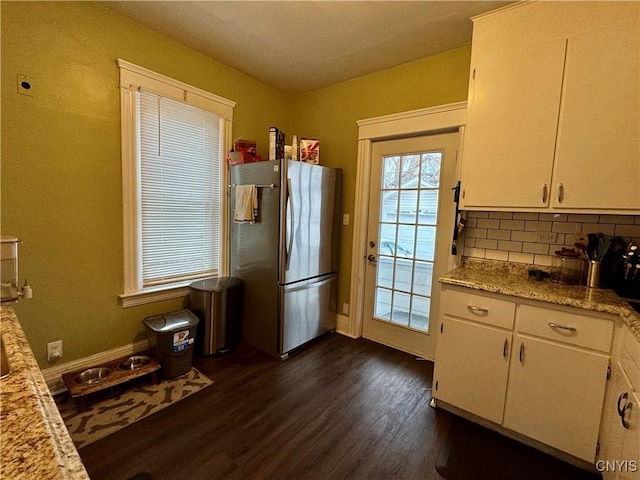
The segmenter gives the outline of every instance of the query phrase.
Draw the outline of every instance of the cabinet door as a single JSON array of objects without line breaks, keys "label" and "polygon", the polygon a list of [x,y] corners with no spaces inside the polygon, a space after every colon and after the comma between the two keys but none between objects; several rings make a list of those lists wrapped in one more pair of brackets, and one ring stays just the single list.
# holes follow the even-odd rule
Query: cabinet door
[{"label": "cabinet door", "polygon": [[473,58],[470,85],[470,102],[468,112],[468,123],[465,133],[463,154],[462,203],[464,207],[492,207],[539,208],[548,206],[548,201],[557,127],[566,43],[563,38],[520,49],[511,48],[506,41],[499,50],[485,51],[481,58]]},{"label": "cabinet door", "polygon": [[640,210],[640,23],[636,16],[629,24],[591,32],[569,38],[553,182],[552,204],[553,208],[582,208],[587,209]]},{"label": "cabinet door", "polygon": [[622,449],[624,430],[618,410],[618,401],[622,393],[630,391],[629,386],[622,369],[617,362],[613,362],[611,369],[611,375],[607,384],[599,439],[600,445],[600,451],[598,456],[599,464],[597,464],[603,471],[603,478],[606,480],[615,480],[619,477],[615,467],[616,461],[622,460]]},{"label": "cabinet door", "polygon": [[487,326],[445,317],[443,321],[437,344],[434,378],[434,397],[466,411],[499,424],[502,422],[512,336],[511,332],[503,331]]},{"label": "cabinet door", "polygon": [[627,462],[620,465],[620,474],[618,478],[621,480],[640,480],[640,399],[637,392],[630,392],[628,402],[625,406],[624,415],[625,422],[622,447],[621,459]]},{"label": "cabinet door", "polygon": [[505,408],[504,426],[539,441],[589,462],[594,462],[605,389],[608,360],[607,356],[549,342],[517,335],[515,340]]}]

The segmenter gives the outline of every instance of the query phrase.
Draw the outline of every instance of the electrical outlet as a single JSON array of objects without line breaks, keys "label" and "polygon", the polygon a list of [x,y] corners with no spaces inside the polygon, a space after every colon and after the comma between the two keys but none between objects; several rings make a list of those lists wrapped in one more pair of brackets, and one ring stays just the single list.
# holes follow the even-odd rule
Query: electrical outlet
[{"label": "electrical outlet", "polygon": [[347,303],[343,303],[342,310],[342,312],[343,314],[348,316],[349,314],[349,304]]},{"label": "electrical outlet", "polygon": [[558,234],[554,232],[538,232],[537,235],[537,242],[540,243],[556,243]]},{"label": "electrical outlet", "polygon": [[350,222],[350,219],[349,214],[343,214],[343,218],[342,222],[343,226],[348,226]]},{"label": "electrical outlet", "polygon": [[50,362],[58,359],[63,356],[63,352],[62,341],[58,341],[47,343],[47,360]]}]

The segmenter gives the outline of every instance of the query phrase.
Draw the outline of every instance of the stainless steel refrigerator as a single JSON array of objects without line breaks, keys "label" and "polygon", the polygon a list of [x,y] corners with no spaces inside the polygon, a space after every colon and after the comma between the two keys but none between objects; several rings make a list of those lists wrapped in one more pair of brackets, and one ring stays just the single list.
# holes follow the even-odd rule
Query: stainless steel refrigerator
[{"label": "stainless steel refrigerator", "polygon": [[[276,160],[235,165],[231,166],[230,206],[231,210],[230,245],[231,275],[243,280],[243,304],[242,337],[246,342],[263,351],[279,358],[286,358],[290,351],[335,328],[341,204],[342,174],[341,170],[295,161],[282,161]],[[238,185],[257,185],[258,208],[254,225],[233,222],[236,199],[235,191]]]}]

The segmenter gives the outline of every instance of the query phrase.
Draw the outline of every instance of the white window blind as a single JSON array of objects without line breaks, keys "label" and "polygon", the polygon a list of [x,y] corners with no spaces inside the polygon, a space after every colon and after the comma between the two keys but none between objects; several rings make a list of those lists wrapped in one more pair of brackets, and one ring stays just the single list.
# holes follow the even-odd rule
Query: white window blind
[{"label": "white window blind", "polygon": [[222,150],[223,120],[214,113],[144,91],[137,91],[136,96],[137,126],[137,145],[140,171],[139,238],[141,255],[139,259],[143,288],[169,284],[217,274],[220,262],[219,235],[221,217],[220,166]]}]

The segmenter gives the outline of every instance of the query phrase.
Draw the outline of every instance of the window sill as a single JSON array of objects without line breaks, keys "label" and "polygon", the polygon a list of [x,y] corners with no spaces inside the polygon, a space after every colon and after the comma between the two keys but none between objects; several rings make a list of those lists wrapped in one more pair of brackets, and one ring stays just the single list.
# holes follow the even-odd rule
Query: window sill
[{"label": "window sill", "polygon": [[118,294],[123,308],[127,308],[151,303],[178,298],[189,296],[189,286],[193,279],[191,281],[176,285],[159,287],[154,289],[148,289],[144,291],[126,294]]}]

